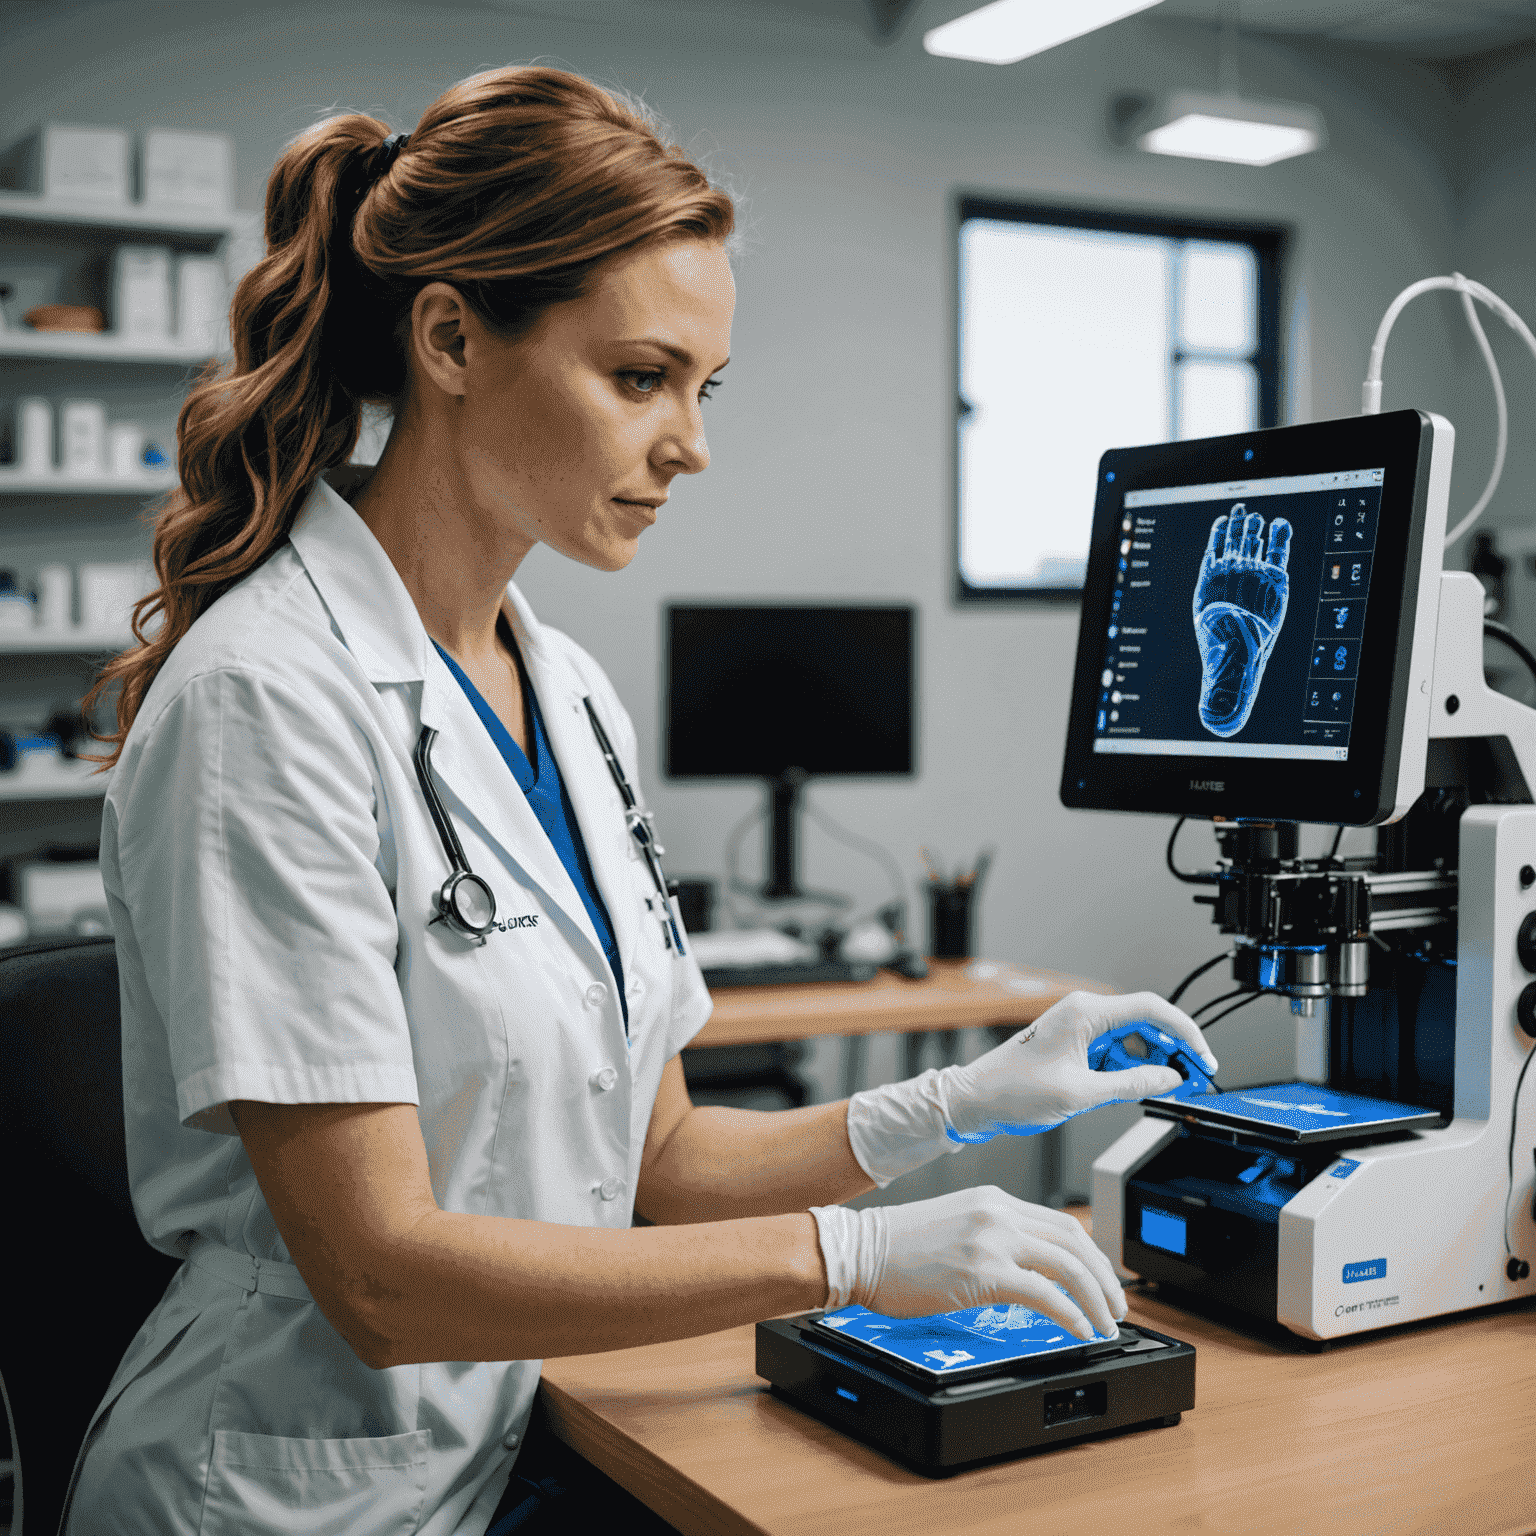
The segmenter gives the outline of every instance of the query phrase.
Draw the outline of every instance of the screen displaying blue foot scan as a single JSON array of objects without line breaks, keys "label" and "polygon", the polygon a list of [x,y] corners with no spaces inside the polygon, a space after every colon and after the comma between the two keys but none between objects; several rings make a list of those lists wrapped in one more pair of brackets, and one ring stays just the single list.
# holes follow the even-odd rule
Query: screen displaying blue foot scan
[{"label": "screen displaying blue foot scan", "polygon": [[816,1324],[936,1376],[974,1371],[979,1367],[997,1367],[1084,1346],[1091,1341],[1081,1339],[1047,1316],[1020,1304],[1001,1304],[915,1318],[896,1318],[878,1314],[859,1306],[849,1306],[823,1315]]},{"label": "screen displaying blue foot scan", "polygon": [[1347,760],[1384,473],[1377,468],[1126,491],[1092,747],[1097,753]]}]

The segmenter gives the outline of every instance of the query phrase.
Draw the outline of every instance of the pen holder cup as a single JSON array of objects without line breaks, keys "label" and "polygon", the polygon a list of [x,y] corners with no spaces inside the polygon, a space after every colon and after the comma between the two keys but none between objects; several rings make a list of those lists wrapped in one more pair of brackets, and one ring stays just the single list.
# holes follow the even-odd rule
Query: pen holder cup
[{"label": "pen holder cup", "polygon": [[973,886],[930,884],[928,888],[930,929],[929,956],[936,958],[969,958],[972,954]]},{"label": "pen holder cup", "polygon": [[684,929],[690,933],[708,932],[711,928],[716,894],[716,881],[705,878],[683,878],[669,880],[669,891],[676,898]]}]

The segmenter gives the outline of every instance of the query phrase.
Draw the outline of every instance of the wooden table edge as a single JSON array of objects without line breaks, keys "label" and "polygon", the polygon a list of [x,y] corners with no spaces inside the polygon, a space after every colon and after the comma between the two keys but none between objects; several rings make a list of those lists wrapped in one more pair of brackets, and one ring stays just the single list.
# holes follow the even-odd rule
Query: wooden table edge
[{"label": "wooden table edge", "polygon": [[666,1521],[684,1531],[701,1531],[720,1536],[767,1536],[763,1528],[731,1507],[639,1441],[619,1430],[568,1390],[545,1378],[540,1385],[548,1424],[557,1437]]},{"label": "wooden table edge", "polygon": [[[1012,992],[1003,980],[967,981],[961,973],[977,960],[930,960],[930,977],[916,982],[882,972],[869,982],[804,984],[720,989],[712,995],[716,1011],[690,1043],[690,1049],[778,1042],[833,1036],[912,1033],[1026,1024],[1074,990],[1108,995],[1118,990],[1105,982],[1050,970],[990,961],[1009,973],[1046,983],[1038,992]],[[869,1007],[871,996],[882,998],[882,1006]]]}]

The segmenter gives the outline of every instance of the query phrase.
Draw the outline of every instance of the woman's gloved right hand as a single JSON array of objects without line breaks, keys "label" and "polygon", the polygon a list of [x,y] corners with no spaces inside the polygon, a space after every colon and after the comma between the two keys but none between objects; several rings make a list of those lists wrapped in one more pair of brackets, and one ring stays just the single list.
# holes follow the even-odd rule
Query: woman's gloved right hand
[{"label": "woman's gloved right hand", "polygon": [[909,1204],[852,1210],[842,1206],[812,1208],[829,1281],[827,1311],[855,1303],[879,1314],[898,1317],[922,1316],[994,1304],[1019,1303],[1052,1318],[1081,1338],[1116,1335],[1116,1321],[1126,1316],[1127,1302],[1109,1261],[1072,1215],[1018,1199],[993,1186],[980,1186]]}]

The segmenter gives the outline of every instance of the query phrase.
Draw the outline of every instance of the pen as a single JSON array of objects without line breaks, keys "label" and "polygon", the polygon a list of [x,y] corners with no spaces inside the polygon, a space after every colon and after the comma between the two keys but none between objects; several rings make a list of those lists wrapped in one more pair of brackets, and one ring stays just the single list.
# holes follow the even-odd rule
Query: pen
[{"label": "pen", "polygon": [[930,883],[937,885],[942,883],[941,877],[933,859],[926,846],[920,846],[919,853],[928,875]]},{"label": "pen", "polygon": [[986,873],[996,849],[990,848],[979,854],[975,867],[967,874],[961,876],[957,882],[961,887],[968,888],[973,887],[979,883]]}]

